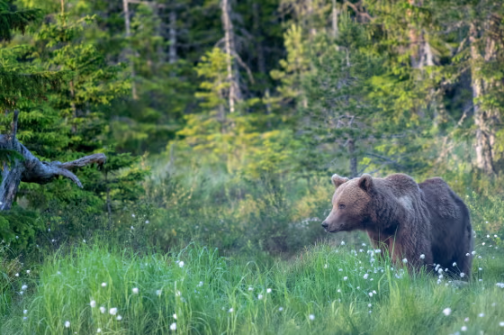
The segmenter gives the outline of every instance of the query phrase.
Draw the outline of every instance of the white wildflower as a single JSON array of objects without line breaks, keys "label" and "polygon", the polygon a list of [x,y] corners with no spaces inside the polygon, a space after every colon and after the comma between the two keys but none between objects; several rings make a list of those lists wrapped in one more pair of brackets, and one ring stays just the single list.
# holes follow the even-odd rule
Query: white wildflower
[{"label": "white wildflower", "polygon": [[27,315],[28,311],[29,310],[24,309],[26,310],[23,310],[23,315]]},{"label": "white wildflower", "polygon": [[94,308],[96,307],[96,301],[95,300],[91,300],[90,305],[93,309]]},{"label": "white wildflower", "polygon": [[149,224],[150,223],[148,219],[147,221],[146,219],[145,224]]},{"label": "white wildflower", "polygon": [[311,314],[309,315],[309,319],[313,321],[315,319],[315,315]]},{"label": "white wildflower", "polygon": [[467,327],[466,326],[462,326],[461,329],[461,331],[465,332],[466,330],[467,332]]},{"label": "white wildflower", "polygon": [[464,322],[468,322],[469,320],[469,318],[467,316],[464,320]]},{"label": "white wildflower", "polygon": [[408,263],[407,258],[405,258],[401,261],[404,263],[407,263],[407,261]]},{"label": "white wildflower", "polygon": [[30,270],[26,270],[26,273],[29,274],[30,274]]},{"label": "white wildflower", "polygon": [[112,315],[116,315],[117,313],[117,308],[110,308],[109,310],[109,314]]},{"label": "white wildflower", "polygon": [[135,214],[130,215],[134,218],[136,217]]},{"label": "white wildflower", "polygon": [[24,290],[25,290],[29,287],[26,285],[22,285],[21,289]]},{"label": "white wildflower", "polygon": [[202,282],[204,281],[200,281],[198,285],[196,286],[201,287],[202,287],[204,283]]},{"label": "white wildflower", "polygon": [[451,314],[452,310],[449,308],[445,308],[443,311],[443,313],[445,316],[449,316]]},{"label": "white wildflower", "polygon": [[373,292],[369,292],[369,296],[372,297],[374,295]]},{"label": "white wildflower", "polygon": [[425,254],[421,254],[420,257],[420,259],[423,259],[421,260],[425,259]]},{"label": "white wildflower", "polygon": [[479,317],[484,317],[485,314],[483,313],[478,314]]},{"label": "white wildflower", "polygon": [[248,290],[249,291],[253,291],[253,287],[249,287]]},{"label": "white wildflower", "polygon": [[368,273],[364,274],[363,278],[366,279],[367,279],[369,275],[367,274]]},{"label": "white wildflower", "polygon": [[229,313],[233,313],[234,309],[231,307],[228,311]]},{"label": "white wildflower", "polygon": [[282,312],[284,308],[283,307],[279,307],[279,311]]},{"label": "white wildflower", "polygon": [[70,322],[68,321],[67,320],[64,324],[65,328],[69,328],[70,326]]},{"label": "white wildflower", "polygon": [[101,284],[102,287],[106,287],[107,285],[108,284],[104,282]]},{"label": "white wildflower", "polygon": [[18,277],[19,277],[19,273],[16,273],[15,276]]},{"label": "white wildflower", "polygon": [[263,296],[262,294],[259,294],[258,297],[259,300],[262,300]]},{"label": "white wildflower", "polygon": [[101,313],[105,313],[106,312],[106,308],[102,306],[99,308]]},{"label": "white wildflower", "polygon": [[457,266],[457,263],[455,261],[452,265],[453,267]]},{"label": "white wildflower", "polygon": [[499,326],[504,327],[504,320],[503,322],[499,322]]},{"label": "white wildflower", "polygon": [[327,269],[328,267],[328,265],[326,263],[324,266],[324,269]]},{"label": "white wildflower", "polygon": [[180,268],[184,267],[184,263],[185,262],[181,261],[178,263],[179,267],[182,267]]},{"label": "white wildflower", "polygon": [[466,256],[470,256],[470,253],[466,253]]},{"label": "white wildflower", "polygon": [[369,302],[368,307],[371,308],[372,306],[371,302],[370,304]]},{"label": "white wildflower", "polygon": [[476,251],[472,251],[471,254],[474,255],[476,254]]},{"label": "white wildflower", "polygon": [[162,292],[162,290],[156,290],[156,294],[157,296],[161,296]]},{"label": "white wildflower", "polygon": [[102,329],[101,328],[97,328],[97,333],[101,333]]},{"label": "white wildflower", "polygon": [[173,317],[176,321],[177,317],[177,314],[173,314]]},{"label": "white wildflower", "polygon": [[175,331],[177,328],[177,324],[176,323],[172,323],[170,326],[170,330]]},{"label": "white wildflower", "polygon": [[116,320],[121,321],[122,320],[122,316],[120,315],[118,315],[116,319]]},{"label": "white wildflower", "polygon": [[345,242],[343,241],[342,240],[341,245],[345,245]]},{"label": "white wildflower", "polygon": [[461,271],[460,276],[462,279],[465,275],[465,273],[463,272],[462,273]]},{"label": "white wildflower", "polygon": [[272,289],[271,288],[267,288],[267,293],[271,293],[272,291]]},{"label": "white wildflower", "polygon": [[139,289],[135,287],[135,288],[132,289],[133,294],[138,294],[139,293]]},{"label": "white wildflower", "polygon": [[181,295],[181,293],[178,289],[175,293],[176,297],[180,297]]}]

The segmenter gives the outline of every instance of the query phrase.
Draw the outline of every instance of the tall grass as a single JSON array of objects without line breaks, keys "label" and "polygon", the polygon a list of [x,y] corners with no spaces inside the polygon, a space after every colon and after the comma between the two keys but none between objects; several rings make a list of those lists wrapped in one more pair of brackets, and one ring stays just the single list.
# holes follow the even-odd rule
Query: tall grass
[{"label": "tall grass", "polygon": [[[474,277],[469,285],[458,288],[444,278],[440,283],[431,275],[417,274],[411,276],[401,268],[394,267],[386,260],[380,260],[367,245],[333,247],[321,245],[305,251],[295,258],[281,261],[262,256],[220,257],[218,251],[192,244],[176,253],[139,256],[127,249],[119,250],[97,241],[72,248],[72,253],[48,255],[44,263],[27,274],[24,268],[11,284],[11,292],[15,293],[11,303],[1,302],[5,316],[0,317],[0,333],[5,334],[279,334],[449,334],[457,332],[475,334],[483,333],[500,334],[504,329],[499,323],[504,321],[504,290],[495,285],[503,280],[504,260],[495,249],[495,239],[483,237],[485,244],[477,249]],[[447,317],[442,311],[449,307],[452,312]],[[23,285],[29,287],[19,294]]]}]

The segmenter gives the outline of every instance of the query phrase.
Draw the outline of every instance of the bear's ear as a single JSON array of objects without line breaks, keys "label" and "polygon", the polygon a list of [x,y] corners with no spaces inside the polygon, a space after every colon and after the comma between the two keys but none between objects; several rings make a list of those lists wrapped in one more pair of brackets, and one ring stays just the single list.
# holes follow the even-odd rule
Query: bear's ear
[{"label": "bear's ear", "polygon": [[348,178],[342,177],[336,174],[334,174],[331,179],[333,184],[334,185],[336,189],[342,184],[348,181]]},{"label": "bear's ear", "polygon": [[367,192],[368,192],[373,189],[374,184],[373,181],[372,176],[371,176],[368,174],[363,174],[360,178],[358,182],[358,186],[363,190]]}]

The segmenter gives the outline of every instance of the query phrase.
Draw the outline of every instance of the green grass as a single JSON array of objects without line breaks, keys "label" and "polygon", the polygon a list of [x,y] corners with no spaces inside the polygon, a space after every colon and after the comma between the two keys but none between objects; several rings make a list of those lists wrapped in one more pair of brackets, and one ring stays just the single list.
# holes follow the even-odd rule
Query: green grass
[{"label": "green grass", "polygon": [[[128,250],[118,251],[99,242],[73,247],[70,253],[58,253],[46,257],[44,263],[32,268],[28,275],[25,268],[20,271],[20,276],[6,275],[10,288],[4,296],[9,295],[13,300],[1,300],[0,333],[7,334],[95,334],[100,327],[102,334],[450,334],[458,332],[462,334],[502,334],[504,330],[499,324],[504,318],[504,290],[495,285],[504,281],[504,261],[492,245],[494,238],[484,238],[485,246],[478,245],[474,266],[473,281],[466,287],[456,288],[444,280],[439,285],[436,278],[430,275],[417,275],[411,277],[382,260],[370,261],[369,246],[335,246],[320,245],[299,254],[295,259],[281,260],[258,256],[229,258],[219,256],[218,251],[191,245],[177,253],[137,256]],[[445,307],[453,311],[448,317],[443,314]],[[117,315],[109,314],[110,308],[117,308]],[[22,295],[18,294],[24,284],[28,286]],[[96,307],[90,307],[91,300],[96,300]],[[65,328],[65,321],[70,321],[70,328]],[[107,312],[101,313],[99,307],[104,307]],[[176,322],[176,330],[169,329]],[[138,288],[138,294],[133,293],[133,288]]]}]

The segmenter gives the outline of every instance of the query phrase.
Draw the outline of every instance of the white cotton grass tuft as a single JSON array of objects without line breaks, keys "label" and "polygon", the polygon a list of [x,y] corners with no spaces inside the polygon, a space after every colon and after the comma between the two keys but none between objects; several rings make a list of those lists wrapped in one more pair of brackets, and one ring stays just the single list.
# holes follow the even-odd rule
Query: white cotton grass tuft
[{"label": "white cotton grass tuft", "polygon": [[266,292],[269,293],[273,292],[272,291],[272,289],[271,288],[267,288]]},{"label": "white cotton grass tuft", "polygon": [[116,319],[116,320],[121,321],[122,320],[122,316],[120,315],[118,315]]},{"label": "white cotton grass tuft", "polygon": [[106,308],[102,306],[99,308],[99,309],[101,313],[105,313],[106,312]]},{"label": "white cotton grass tuft", "polygon": [[106,287],[107,285],[106,281],[105,283],[104,281],[101,285],[102,287]]},{"label": "white cotton grass tuft", "polygon": [[465,275],[465,273],[463,272],[462,273],[461,271],[460,276],[462,279]]},{"label": "white cotton grass tuft", "polygon": [[368,279],[369,274],[368,276],[367,272],[365,275],[364,273],[363,279]]},{"label": "white cotton grass tuft", "polygon": [[110,308],[109,310],[109,314],[112,315],[116,315],[117,313],[117,308]]},{"label": "white cotton grass tuft", "polygon": [[483,313],[478,314],[479,317],[483,317],[486,315]]},{"label": "white cotton grass tuft", "polygon": [[262,300],[263,296],[262,294],[259,294],[258,297],[259,300]]},{"label": "white cotton grass tuft", "polygon": [[451,308],[446,308],[442,311],[445,316],[449,316],[450,315],[452,311]]},{"label": "white cotton grass tuft", "polygon": [[204,283],[202,282],[204,281],[200,281],[198,285],[196,286],[201,287],[202,287]]},{"label": "white cotton grass tuft", "polygon": [[232,308],[229,308],[228,312],[231,313],[235,312],[233,311],[235,310],[231,307]]},{"label": "white cotton grass tuft", "polygon": [[101,328],[97,328],[97,333],[101,333],[102,331],[102,329]]},{"label": "white cotton grass tuft", "polygon": [[175,322],[170,325],[170,330],[174,331],[177,330],[177,325]]},{"label": "white cotton grass tuft", "polygon": [[315,315],[314,314],[310,314],[309,317],[309,319],[313,321],[315,319]]},{"label": "white cotton grass tuft", "polygon": [[344,279],[342,280],[347,281],[348,279],[348,277],[346,276],[342,278]]},{"label": "white cotton grass tuft", "polygon": [[29,310],[24,309],[26,310],[23,310],[23,315],[27,315],[28,311]]},{"label": "white cotton grass tuft", "polygon": [[177,314],[173,314],[173,317],[176,321],[177,317]]},{"label": "white cotton grass tuft", "polygon": [[467,327],[466,326],[462,326],[461,329],[462,333],[463,332],[467,331]]},{"label": "white cotton grass tuft", "polygon": [[420,259],[423,259],[421,260],[425,259],[425,254],[421,254],[420,257]]},{"label": "white cotton grass tuft", "polygon": [[70,321],[66,321],[64,324],[65,328],[69,328],[70,326]]},{"label": "white cotton grass tuft", "polygon": [[281,312],[285,309],[283,307],[279,307],[278,311],[279,310]]},{"label": "white cotton grass tuft", "polygon": [[185,264],[184,261],[180,261],[178,264],[180,268],[184,267]]},{"label": "white cotton grass tuft", "polygon": [[408,262],[407,258],[405,258],[402,260],[403,263],[407,263]]},{"label": "white cotton grass tuft", "polygon": [[499,326],[502,327],[504,327],[504,321],[500,322],[499,321]]},{"label": "white cotton grass tuft", "polygon": [[138,294],[139,293],[139,289],[135,287],[135,288],[132,289],[133,294]]},{"label": "white cotton grass tuft", "polygon": [[91,300],[90,305],[93,309],[94,308],[96,307],[96,301],[95,300]]}]

